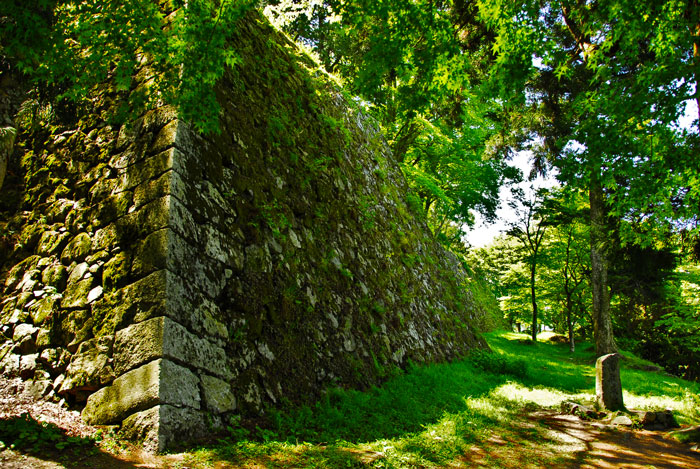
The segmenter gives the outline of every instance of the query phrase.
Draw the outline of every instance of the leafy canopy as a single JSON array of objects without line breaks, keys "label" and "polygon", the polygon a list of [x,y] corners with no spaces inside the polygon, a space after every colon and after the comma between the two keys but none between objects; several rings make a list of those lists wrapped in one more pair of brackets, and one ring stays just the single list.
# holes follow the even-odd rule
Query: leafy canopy
[{"label": "leafy canopy", "polygon": [[155,2],[151,0],[64,1],[60,0],[5,0],[0,11],[0,55],[3,71],[15,72],[27,77],[52,100],[88,104],[95,87],[111,79],[117,91],[127,93],[122,111],[137,113],[143,109],[164,104],[176,105],[184,118],[190,120],[201,131],[217,130],[219,108],[213,86],[227,67],[236,63],[235,51],[226,44],[228,33],[242,15],[255,4],[254,0],[173,0],[169,2]]}]

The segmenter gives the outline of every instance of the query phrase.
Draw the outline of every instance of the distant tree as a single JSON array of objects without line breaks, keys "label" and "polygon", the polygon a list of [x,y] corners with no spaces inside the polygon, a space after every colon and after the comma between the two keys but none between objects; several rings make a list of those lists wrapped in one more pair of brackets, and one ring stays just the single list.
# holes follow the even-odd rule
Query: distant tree
[{"label": "distant tree", "polygon": [[473,269],[477,269],[490,286],[493,293],[498,300],[504,317],[511,329],[520,332],[523,324],[528,324],[533,315],[524,313],[527,309],[529,304],[529,284],[527,268],[524,258],[526,254],[520,242],[505,235],[500,235],[494,239],[489,246],[471,250],[469,254],[468,260]]},{"label": "distant tree", "polygon": [[315,0],[293,1],[285,0],[272,3],[267,10],[286,32],[312,49],[328,71],[341,76],[347,89],[360,97],[381,124],[395,156],[401,163],[413,192],[418,197],[434,234],[444,242],[460,244],[466,228],[474,223],[474,214],[479,213],[491,221],[495,216],[500,186],[508,179],[518,176],[504,161],[514,142],[523,137],[510,131],[514,126],[508,124],[512,113],[483,86],[492,56],[491,45],[493,37],[479,19],[475,5],[468,2],[421,0],[396,2]]},{"label": "distant tree", "polygon": [[551,227],[545,240],[545,250],[548,261],[545,266],[545,270],[542,281],[544,290],[553,298],[557,308],[562,307],[571,350],[575,351],[574,321],[583,319],[586,315],[587,302],[582,301],[584,293],[590,293],[588,279],[590,275],[589,230],[587,223],[588,211],[588,204],[581,192],[568,190],[564,188],[555,188],[549,192],[540,209],[541,213],[546,214],[547,222]]},{"label": "distant tree", "polygon": [[532,312],[532,340],[535,342],[538,330],[537,269],[540,263],[541,250],[548,225],[548,217],[552,214],[542,210],[544,198],[549,194],[546,190],[538,190],[529,199],[520,189],[514,192],[515,197],[509,204],[514,211],[517,220],[509,225],[507,235],[516,239],[520,242],[526,253],[525,259],[529,272],[529,281]]}]

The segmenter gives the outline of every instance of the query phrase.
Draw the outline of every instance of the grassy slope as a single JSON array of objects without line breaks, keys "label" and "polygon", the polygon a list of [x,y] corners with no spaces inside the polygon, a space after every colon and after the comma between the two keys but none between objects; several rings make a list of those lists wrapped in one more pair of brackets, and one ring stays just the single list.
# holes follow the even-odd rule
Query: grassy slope
[{"label": "grassy slope", "polygon": [[[528,343],[526,336],[509,333],[490,333],[486,337],[495,354],[476,353],[466,359],[448,364],[415,367],[390,379],[385,385],[365,392],[331,389],[317,406],[278,413],[270,412],[267,420],[258,422],[262,427],[249,432],[236,425],[232,427],[230,437],[184,453],[158,458],[156,465],[170,467],[273,467],[288,468],[311,467],[372,467],[393,468],[416,467],[471,467],[475,456],[481,465],[491,467],[542,467],[567,465],[576,456],[561,451],[560,443],[550,437],[544,423],[527,415],[539,409],[559,406],[562,400],[592,401],[594,391],[594,354],[590,344],[579,344],[576,354],[570,354],[567,346],[541,342],[535,345]],[[673,409],[680,425],[700,424],[700,385],[657,373],[635,369],[650,364],[624,352],[622,376],[626,404],[630,408]],[[112,454],[119,453],[118,447],[106,448],[105,443],[115,443],[108,438],[101,446]],[[9,441],[0,428],[0,440]],[[18,447],[28,446],[18,441]]]},{"label": "grassy slope", "polygon": [[[389,380],[384,386],[364,392],[331,390],[317,406],[287,413],[272,414],[270,418],[271,429],[256,430],[258,442],[238,433],[237,438],[222,440],[219,444],[201,448],[186,454],[183,463],[199,466],[292,467],[430,467],[459,466],[462,456],[497,436],[504,452],[509,450],[524,464],[530,463],[541,465],[563,463],[567,460],[551,451],[544,461],[542,447],[555,443],[546,439],[546,429],[524,419],[527,412],[545,407],[558,407],[562,400],[592,401],[594,391],[594,355],[590,344],[579,344],[576,354],[569,354],[568,346],[540,342],[536,346],[525,342],[526,336],[509,333],[490,333],[486,338],[495,352],[494,357],[482,354],[452,363],[414,368]],[[700,423],[700,386],[664,374],[634,369],[650,364],[625,352],[622,375],[626,406],[636,409],[673,409],[678,421],[683,425]]]}]

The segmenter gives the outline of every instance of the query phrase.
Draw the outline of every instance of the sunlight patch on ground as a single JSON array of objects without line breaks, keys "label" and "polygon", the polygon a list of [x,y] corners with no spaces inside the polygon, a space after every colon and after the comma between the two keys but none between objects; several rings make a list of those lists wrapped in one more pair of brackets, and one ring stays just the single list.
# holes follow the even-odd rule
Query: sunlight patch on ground
[{"label": "sunlight patch on ground", "polygon": [[587,393],[577,393],[579,394],[566,393],[555,389],[542,387],[532,388],[527,387],[515,382],[508,382],[494,389],[493,394],[522,405],[529,403],[533,403],[543,407],[561,406],[561,402],[568,400],[581,401],[590,401],[595,397],[591,394]]},{"label": "sunlight patch on ground", "polygon": [[700,416],[700,409],[698,406],[700,403],[700,399],[697,395],[687,392],[683,398],[676,398],[664,395],[639,395],[625,391],[623,391],[623,395],[625,406],[630,409],[647,410],[662,410],[669,409],[673,410],[680,424],[693,423],[690,418]]},{"label": "sunlight patch on ground", "polygon": [[482,398],[466,398],[465,401],[470,410],[477,412],[481,415],[492,419],[499,422],[503,421],[505,417],[510,411],[506,404],[508,404],[508,400],[499,399],[495,399],[492,397],[500,397],[491,393],[490,393],[488,397]]},{"label": "sunlight patch on ground", "polygon": [[504,332],[506,333],[499,334],[499,336],[508,340],[520,340],[529,339],[527,338],[529,337],[522,333],[512,332]]}]

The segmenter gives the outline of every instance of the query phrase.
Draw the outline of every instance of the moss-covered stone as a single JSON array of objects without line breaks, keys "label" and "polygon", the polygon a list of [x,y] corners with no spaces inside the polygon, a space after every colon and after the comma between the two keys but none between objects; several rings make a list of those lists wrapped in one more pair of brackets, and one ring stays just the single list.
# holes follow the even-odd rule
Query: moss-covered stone
[{"label": "moss-covered stone", "polygon": [[79,262],[83,261],[92,248],[92,238],[86,233],[80,233],[71,240],[66,246],[62,252],[60,258],[63,264],[68,265],[74,262]]},{"label": "moss-covered stone", "polygon": [[168,244],[169,230],[162,229],[148,235],[141,243],[140,241],[134,251],[134,253],[131,270],[136,277],[142,277],[158,270],[164,269],[166,266],[168,251]]},{"label": "moss-covered stone", "polygon": [[94,281],[94,277],[89,277],[87,278],[73,283],[69,283],[65,291],[61,304],[61,308],[81,308],[86,306],[88,302],[88,295],[93,285]]},{"label": "moss-covered stone", "polygon": [[110,424],[119,423],[130,414],[160,404],[168,404],[196,409],[200,408],[199,385],[199,378],[188,370],[167,360],[159,359],[128,372],[115,379],[112,385],[103,388],[90,396],[82,413],[83,420],[89,424]]},{"label": "moss-covered stone", "polygon": [[131,268],[131,261],[132,257],[130,253],[126,252],[119,252],[106,262],[103,268],[102,277],[102,281],[103,287],[107,290],[112,290],[126,285],[128,274]]},{"label": "moss-covered stone", "polygon": [[44,232],[41,236],[38,243],[37,252],[39,255],[48,256],[59,252],[70,238],[70,233],[66,231],[61,232],[49,230]]},{"label": "moss-covered stone", "polygon": [[18,285],[30,272],[34,271],[41,257],[37,255],[33,255],[26,258],[13,267],[8,273],[5,282],[5,286],[8,291],[15,289]]},{"label": "moss-covered stone", "polygon": [[111,364],[111,349],[113,337],[109,336],[102,337],[90,339],[81,343],[66,370],[65,378],[58,392],[62,394],[75,394],[79,391],[94,391],[114,380],[114,375]]},{"label": "moss-covered stone", "polygon": [[42,324],[58,310],[58,299],[54,296],[47,296],[40,299],[30,309],[30,314],[33,324],[38,325]]},{"label": "moss-covered stone", "polygon": [[68,278],[68,273],[67,269],[64,265],[57,263],[53,263],[45,268],[42,273],[42,282],[46,285],[52,286],[58,291],[63,291],[66,286]]}]

